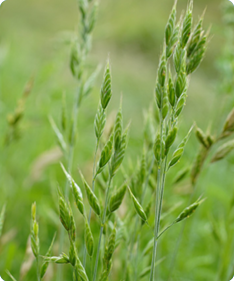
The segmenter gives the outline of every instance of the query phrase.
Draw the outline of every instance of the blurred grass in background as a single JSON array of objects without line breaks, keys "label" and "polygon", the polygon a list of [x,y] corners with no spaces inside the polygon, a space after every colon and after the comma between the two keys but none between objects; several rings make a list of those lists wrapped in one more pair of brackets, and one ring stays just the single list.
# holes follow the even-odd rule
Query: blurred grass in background
[{"label": "blurred grass in background", "polygon": [[[62,94],[66,92],[68,108],[72,106],[73,96],[76,86],[69,69],[70,39],[78,24],[76,1],[43,0],[39,1],[18,0],[7,0],[0,6],[0,128],[1,134],[0,157],[0,208],[6,201],[7,209],[4,233],[14,230],[12,239],[6,243],[0,244],[0,275],[4,275],[3,271],[7,268],[18,278],[20,266],[24,258],[29,228],[31,203],[36,200],[38,208],[42,251],[46,251],[54,232],[60,224],[57,214],[56,187],[58,182],[62,186],[65,181],[58,163],[61,158],[59,150],[55,148],[55,138],[48,121],[48,115],[52,115],[56,121],[60,122]],[[110,55],[113,80],[113,97],[110,108],[117,108],[121,91],[123,95],[123,111],[125,122],[131,120],[130,138],[126,157],[124,164],[126,168],[134,162],[141,153],[143,142],[143,110],[147,110],[154,97],[153,92],[159,56],[162,49],[163,30],[174,1],[164,0],[159,1],[151,0],[144,1],[136,0],[105,0],[100,1],[97,25],[94,32],[93,47],[89,60],[90,70],[100,63],[104,65],[108,54]],[[228,205],[233,192],[233,171],[234,157],[229,157],[220,164],[215,164],[205,171],[199,181],[197,194],[203,193],[207,199],[192,220],[187,223],[185,233],[177,260],[174,280],[209,280],[216,275],[218,259],[220,250],[212,236],[210,217],[225,218],[228,214]],[[198,19],[206,6],[205,26],[211,26],[211,39],[206,56],[199,70],[194,74],[189,87],[187,104],[183,113],[183,123],[179,133],[182,137],[194,121],[205,131],[209,126],[215,131],[220,130],[227,113],[234,104],[234,94],[218,89],[218,81],[223,78],[217,68],[217,61],[221,54],[226,37],[222,16],[220,1],[194,0],[194,19]],[[78,142],[76,146],[73,176],[79,181],[77,166],[81,168],[90,177],[94,151],[94,137],[93,122],[97,106],[102,74],[100,74],[94,90],[84,103],[79,114],[78,127]],[[25,105],[24,117],[20,125],[20,138],[7,145],[3,143],[8,130],[7,115],[13,112],[17,106],[17,101],[21,98],[26,82],[34,76],[34,85]],[[186,183],[171,189],[170,179],[165,191],[165,210],[179,201],[186,202],[190,189]],[[185,165],[190,165],[196,154],[198,147],[197,141],[192,136],[178,170]],[[160,244],[160,250],[168,255],[173,251],[179,227],[165,236],[167,243]],[[178,12],[185,8],[188,1],[178,0]],[[33,280],[35,268],[33,266],[25,280]],[[169,262],[163,262],[161,268],[162,272],[168,272]],[[226,0],[226,5],[233,5]],[[176,175],[172,173],[171,180]]]}]

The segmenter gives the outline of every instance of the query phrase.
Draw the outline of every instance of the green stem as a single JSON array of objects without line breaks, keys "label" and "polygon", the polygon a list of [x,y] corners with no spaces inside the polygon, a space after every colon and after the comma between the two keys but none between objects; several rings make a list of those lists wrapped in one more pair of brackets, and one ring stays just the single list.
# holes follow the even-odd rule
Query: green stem
[{"label": "green stem", "polygon": [[154,243],[152,259],[151,265],[150,280],[150,281],[154,281],[155,263],[157,248],[157,238],[159,229],[160,219],[160,208],[159,196],[161,200],[160,194],[160,190],[161,172],[161,168],[162,162],[161,158],[162,152],[162,145],[163,137],[162,139],[163,129],[163,124],[162,115],[161,117],[160,124],[161,122],[160,131],[160,160],[158,164],[157,179],[157,185],[155,202],[155,215],[154,234]]},{"label": "green stem", "polygon": [[41,281],[40,274],[39,261],[38,255],[36,259],[37,267],[37,280],[40,281]]},{"label": "green stem", "polygon": [[96,281],[99,258],[100,251],[102,238],[104,226],[105,225],[106,213],[108,201],[110,188],[112,179],[112,176],[110,172],[110,175],[106,192],[105,201],[104,209],[102,218],[102,222],[100,230],[98,246],[97,251],[95,265],[93,277],[93,281]]}]

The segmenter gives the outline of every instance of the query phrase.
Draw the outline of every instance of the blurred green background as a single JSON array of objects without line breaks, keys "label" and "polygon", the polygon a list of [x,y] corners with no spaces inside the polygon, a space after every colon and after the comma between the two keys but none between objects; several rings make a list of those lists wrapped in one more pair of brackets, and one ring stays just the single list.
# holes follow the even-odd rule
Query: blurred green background
[{"label": "blurred green background", "polygon": [[[55,138],[48,121],[49,114],[59,123],[61,112],[62,93],[66,92],[68,108],[72,106],[74,93],[77,86],[69,70],[70,42],[73,32],[78,30],[79,15],[76,1],[44,0],[38,1],[20,0],[6,0],[0,7],[0,147],[0,208],[7,202],[6,219],[3,232],[6,236],[0,244],[0,274],[7,281],[5,269],[9,269],[18,280],[20,267],[24,259],[30,224],[30,207],[33,201],[37,201],[42,252],[46,251],[54,232],[60,224],[57,214],[56,187],[58,182],[63,187],[65,179],[60,170],[58,162],[63,160],[56,146]],[[153,99],[155,80],[159,56],[161,51],[165,25],[173,3],[171,0],[127,0],[101,0],[99,7],[97,23],[94,31],[93,46],[88,59],[88,65],[92,71],[98,63],[104,65],[109,54],[111,62],[113,82],[113,96],[109,110],[112,120],[118,106],[121,92],[123,95],[123,111],[125,125],[131,119],[130,137],[127,154],[124,163],[125,167],[136,161],[142,150],[143,142],[143,111],[147,110]],[[177,259],[174,280],[213,280],[217,274],[217,267],[222,251],[212,236],[211,218],[223,220],[224,226],[229,212],[229,204],[234,192],[233,176],[234,172],[234,157],[230,156],[221,163],[214,164],[203,172],[198,184],[197,195],[203,194],[207,199],[196,214],[186,226],[186,230]],[[209,126],[212,132],[220,131],[225,118],[234,104],[234,93],[219,87],[224,78],[222,70],[217,63],[223,52],[228,36],[223,20],[222,5],[233,5],[227,0],[223,2],[215,0],[194,0],[194,20],[197,20],[206,7],[205,20],[204,24],[207,30],[211,26],[209,46],[204,61],[191,78],[187,102],[180,123],[179,140],[183,137],[194,120],[205,132]],[[73,174],[79,182],[78,167],[84,171],[87,176],[91,178],[91,173],[95,142],[93,122],[97,107],[102,76],[101,71],[92,93],[85,101],[79,114],[77,138]],[[14,111],[29,78],[34,76],[34,85],[25,105],[24,116],[20,124],[20,138],[6,146],[4,141],[8,131],[7,116]],[[190,190],[186,183],[172,188],[169,183],[165,191],[165,206],[171,206],[179,201],[186,202]],[[182,161],[174,173],[178,172],[184,165],[190,165],[195,156],[199,146],[193,135]],[[179,227],[165,236],[167,243],[163,243],[160,249],[167,257],[173,251]],[[182,13],[186,9],[187,1],[178,0],[178,12]],[[35,263],[24,280],[33,280],[35,275]],[[163,261],[161,269],[163,277],[169,270],[169,262]],[[168,182],[176,175],[171,173]],[[234,261],[227,258],[226,264]]]}]

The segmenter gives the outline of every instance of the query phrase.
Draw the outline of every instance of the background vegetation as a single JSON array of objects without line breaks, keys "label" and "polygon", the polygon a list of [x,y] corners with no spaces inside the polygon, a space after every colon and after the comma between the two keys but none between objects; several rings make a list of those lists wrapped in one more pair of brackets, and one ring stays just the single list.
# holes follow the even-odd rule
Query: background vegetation
[{"label": "background vegetation", "polygon": [[[77,1],[51,1],[7,0],[0,7],[0,179],[0,209],[6,203],[6,218],[0,243],[0,275],[7,280],[4,270],[9,269],[14,276],[18,278],[21,265],[28,257],[25,253],[30,227],[30,210],[32,202],[37,201],[42,252],[46,252],[55,231],[61,224],[57,215],[58,207],[56,193],[57,182],[63,185],[65,178],[58,163],[63,160],[60,151],[55,145],[55,139],[48,120],[48,115],[53,115],[58,123],[60,119],[62,94],[66,92],[68,108],[72,106],[74,92],[77,86],[69,70],[70,40],[78,22]],[[123,113],[125,124],[131,119],[130,139],[123,166],[128,170],[141,153],[143,144],[143,113],[152,101],[157,67],[162,45],[164,30],[173,1],[103,0],[99,6],[98,18],[94,33],[93,48],[88,59],[91,70],[100,62],[103,66],[108,53],[110,54],[113,80],[113,97],[109,110],[110,115],[114,117],[113,108],[117,108],[121,91],[123,95]],[[224,276],[229,277],[234,271],[226,272],[234,258],[233,241],[229,236],[234,227],[232,206],[234,193],[233,177],[234,171],[234,157],[230,155],[219,163],[210,165],[205,168],[197,185],[197,195],[203,194],[207,199],[201,206],[186,226],[177,257],[172,280],[216,280],[219,271],[225,270]],[[234,105],[233,77],[228,77],[232,71],[232,50],[223,47],[227,43],[232,47],[232,30],[227,28],[223,20],[222,9],[223,5],[233,5],[228,2],[195,0],[194,5],[194,19],[198,19],[206,5],[205,27],[211,26],[211,38],[205,58],[199,70],[194,74],[190,84],[187,102],[183,115],[179,134],[183,137],[194,120],[205,132],[209,127],[212,133],[220,132],[226,116]],[[80,182],[78,168],[82,169],[87,178],[91,179],[95,140],[93,126],[93,122],[97,107],[102,76],[99,75],[94,91],[84,102],[79,114],[77,142],[75,152],[73,176]],[[186,180],[177,185],[171,185],[176,173],[185,165],[190,165],[196,155],[199,145],[196,138],[192,135],[180,164],[170,175],[165,192],[164,210],[178,203],[185,206],[191,192],[191,187]],[[163,238],[159,251],[165,253],[166,261],[162,262],[160,269],[161,280],[166,280],[170,267],[170,260],[181,228],[177,226]],[[7,117],[14,112],[25,88],[26,83],[33,77],[34,82],[31,91],[25,102],[23,118],[14,136],[7,122]],[[35,275],[35,264],[33,264],[24,280],[33,280]],[[186,7],[188,1],[180,0],[178,4],[178,11]],[[116,272],[120,266],[117,261],[114,268]],[[58,251],[58,244],[55,243],[54,252]],[[47,280],[54,280],[49,275]]]}]

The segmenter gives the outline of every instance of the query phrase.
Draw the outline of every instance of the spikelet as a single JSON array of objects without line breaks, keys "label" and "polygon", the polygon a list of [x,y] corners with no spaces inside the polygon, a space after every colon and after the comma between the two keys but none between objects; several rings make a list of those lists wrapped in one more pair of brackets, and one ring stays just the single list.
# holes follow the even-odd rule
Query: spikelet
[{"label": "spikelet", "polygon": [[210,146],[209,141],[208,143],[207,138],[204,133],[201,129],[197,127],[196,130],[196,136],[199,141],[204,147],[209,148]]},{"label": "spikelet", "polygon": [[84,211],[83,198],[82,192],[80,188],[76,183],[69,173],[66,170],[62,164],[60,164],[70,184],[71,189],[72,189],[73,196],[75,200],[76,205],[78,209],[81,213],[83,215],[84,215]]},{"label": "spikelet", "polygon": [[98,2],[99,1],[95,1],[95,2],[92,8],[88,22],[88,25],[87,32],[90,33],[93,31],[96,21],[97,16]]},{"label": "spikelet", "polygon": [[176,19],[176,2],[178,1],[175,1],[175,3],[173,7],[167,23],[165,30],[165,34],[166,50],[166,58],[169,59],[169,58],[173,52],[175,46],[178,39],[179,27],[180,26],[175,27]]},{"label": "spikelet", "polygon": [[60,220],[66,230],[69,231],[71,229],[71,225],[70,214],[69,209],[62,194],[58,188],[59,198],[59,212]]},{"label": "spikelet", "polygon": [[110,212],[113,212],[117,210],[120,206],[123,200],[126,190],[127,187],[125,183],[124,185],[117,190],[111,197],[109,201],[109,208],[108,208]]},{"label": "spikelet", "polygon": [[76,229],[75,222],[73,214],[70,203],[69,201],[69,205],[70,221],[70,225],[69,236],[72,241],[75,242],[76,236]]},{"label": "spikelet", "polygon": [[81,76],[83,71],[82,68],[82,53],[81,48],[78,42],[74,42],[72,45],[71,49],[70,60],[70,69],[72,73],[72,74],[75,78],[80,79]]},{"label": "spikelet", "polygon": [[180,40],[182,48],[184,48],[186,45],[190,37],[192,26],[192,1],[191,1],[186,12],[185,16],[183,20],[181,36]]},{"label": "spikelet", "polygon": [[176,19],[176,1],[173,7],[167,23],[166,25],[165,32],[165,37],[166,45],[169,45],[170,43],[171,37],[173,36],[174,30]]},{"label": "spikelet", "polygon": [[199,20],[192,33],[190,41],[188,42],[187,51],[187,57],[191,57],[190,56],[196,48],[198,43],[199,42],[203,31],[202,29],[203,19],[203,15]]},{"label": "spikelet", "polygon": [[168,86],[167,90],[168,92],[168,98],[171,105],[173,108],[175,105],[176,100],[175,91],[174,85],[173,83],[170,68],[169,71]]},{"label": "spikelet", "polygon": [[193,128],[193,126],[192,126],[189,131],[188,133],[183,140],[179,145],[175,151],[174,152],[172,156],[172,158],[169,163],[168,165],[168,169],[173,166],[177,163],[178,163],[178,162],[182,156],[184,151],[184,148],[187,142]]},{"label": "spikelet", "polygon": [[203,200],[199,200],[195,202],[189,206],[184,209],[176,219],[175,222],[177,223],[187,218],[193,214],[193,213],[197,208],[204,200],[203,198]]},{"label": "spikelet", "polygon": [[36,220],[36,203],[35,201],[32,205],[31,212],[31,230],[30,234],[31,240],[31,248],[33,253],[36,258],[38,258],[39,254],[39,234],[38,236],[39,230],[39,226]]},{"label": "spikelet", "polygon": [[105,166],[109,161],[112,155],[113,146],[113,142],[114,138],[112,133],[109,139],[105,145],[101,153],[101,157],[100,158],[98,166],[99,164],[99,166],[96,174],[100,173]]},{"label": "spikelet", "polygon": [[77,256],[76,260],[75,271],[76,276],[79,276],[82,280],[83,281],[89,281],[88,277],[84,268],[79,258]]},{"label": "spikelet", "polygon": [[147,217],[142,207],[138,201],[133,194],[129,186],[128,189],[131,196],[134,206],[136,211],[143,221],[147,221]]},{"label": "spikelet", "polygon": [[109,262],[111,259],[115,249],[116,235],[116,228],[114,225],[114,227],[109,238],[108,243],[108,244],[105,250],[104,259],[106,263],[110,263]]},{"label": "spikelet", "polygon": [[167,155],[169,151],[170,148],[174,142],[177,134],[177,127],[174,127],[174,128],[170,130],[165,142],[165,155]]},{"label": "spikelet", "polygon": [[201,34],[201,38],[196,47],[192,53],[187,60],[186,65],[186,70],[187,74],[190,74],[194,72],[200,64],[204,57],[205,52],[207,47],[207,43],[208,31],[206,34],[202,35]]},{"label": "spikelet", "polygon": [[221,138],[223,138],[227,137],[233,133],[234,131],[234,109],[232,109],[232,110],[227,117],[227,120],[226,118],[225,123],[223,127],[223,132],[222,130]]},{"label": "spikelet", "polygon": [[101,90],[101,104],[103,109],[107,109],[106,108],[110,100],[112,95],[111,84],[111,77],[110,70],[109,61],[108,59],[105,71],[102,85]]},{"label": "spikelet", "polygon": [[51,262],[59,264],[66,264],[70,263],[69,257],[64,253],[59,256],[43,257],[45,262]]},{"label": "spikelet", "polygon": [[158,83],[156,83],[155,89],[155,93],[156,101],[158,107],[160,110],[162,106],[163,92],[163,87]]},{"label": "spikelet", "polygon": [[176,106],[175,115],[176,118],[179,116],[183,109],[185,105],[186,98],[186,94],[182,94],[179,99]]},{"label": "spikelet", "polygon": [[191,182],[194,186],[195,184],[203,166],[206,158],[207,158],[208,150],[203,146],[202,146],[199,151],[193,164],[191,171],[191,176],[190,174]]},{"label": "spikelet", "polygon": [[122,124],[122,107],[120,104],[120,108],[117,114],[115,122],[114,131],[114,142],[115,150],[118,150],[121,144],[122,130],[123,125]]},{"label": "spikelet", "polygon": [[86,218],[85,219],[85,238],[86,248],[88,253],[91,258],[93,254],[94,245],[94,241],[93,236],[91,231],[90,226]]},{"label": "spikelet", "polygon": [[95,133],[97,139],[98,141],[101,137],[103,133],[106,121],[106,115],[104,110],[101,105],[100,103],[98,109],[98,110],[96,114],[94,123]]},{"label": "spikelet", "polygon": [[113,176],[116,172],[120,166],[124,158],[125,152],[127,145],[127,139],[128,131],[128,127],[127,127],[121,139],[121,143],[118,149],[114,151],[114,155],[112,156],[111,165],[111,175]]},{"label": "spikelet", "polygon": [[234,140],[230,140],[232,141],[229,141],[220,146],[215,153],[211,161],[212,163],[223,159],[234,149]]},{"label": "spikelet", "polygon": [[177,74],[180,72],[182,60],[185,56],[185,50],[183,49],[182,48],[180,44],[178,43],[176,46],[173,56],[173,64]]},{"label": "spikelet", "polygon": [[180,68],[176,78],[175,87],[175,92],[178,99],[183,93],[186,88],[187,83],[186,74],[186,53],[184,50],[181,55],[181,59]]},{"label": "spikelet", "polygon": [[165,50],[163,50],[163,52],[161,56],[158,68],[157,81],[161,87],[164,87],[166,78],[166,74],[167,68],[165,54]]},{"label": "spikelet", "polygon": [[80,173],[84,186],[85,187],[88,200],[89,203],[91,207],[98,216],[100,215],[101,211],[99,201],[98,199],[84,178],[81,172]]},{"label": "spikelet", "polygon": [[169,107],[169,103],[167,94],[165,91],[164,95],[162,105],[163,103],[162,108],[162,116],[163,120],[165,119],[168,113]]}]

